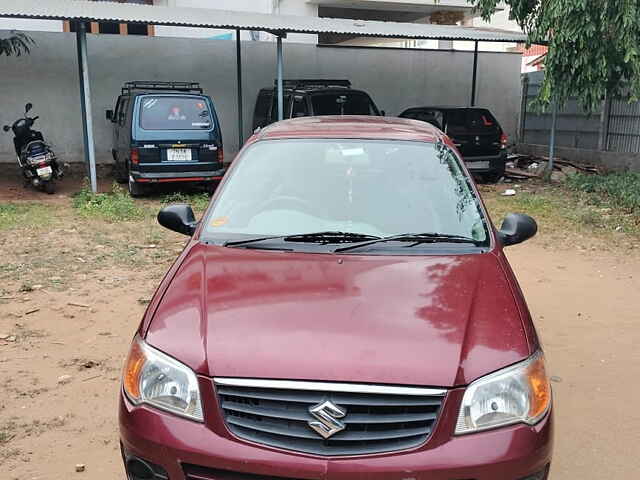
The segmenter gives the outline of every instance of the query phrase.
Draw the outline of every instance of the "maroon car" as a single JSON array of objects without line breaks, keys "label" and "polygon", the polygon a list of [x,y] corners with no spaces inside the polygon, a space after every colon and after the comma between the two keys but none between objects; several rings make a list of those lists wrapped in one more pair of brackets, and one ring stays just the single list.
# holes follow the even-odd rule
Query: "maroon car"
[{"label": "maroon car", "polygon": [[543,480],[548,477],[552,453],[552,400],[541,348],[524,298],[502,249],[532,237],[538,228],[530,216],[510,214],[498,232],[493,226],[457,150],[446,136],[425,122],[378,117],[306,117],[273,124],[253,136],[239,154],[199,223],[188,205],[171,205],[159,213],[160,224],[191,237],[188,245],[162,281],[135,336],[124,370],[119,410],[122,453],[129,479],[248,480],[304,479],[309,480]]}]

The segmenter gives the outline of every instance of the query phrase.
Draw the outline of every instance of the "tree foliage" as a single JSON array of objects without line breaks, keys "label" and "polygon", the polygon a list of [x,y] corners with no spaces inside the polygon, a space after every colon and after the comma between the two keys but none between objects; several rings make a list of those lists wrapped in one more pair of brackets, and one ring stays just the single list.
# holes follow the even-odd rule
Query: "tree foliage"
[{"label": "tree foliage", "polygon": [[[516,20],[528,36],[530,44],[549,42],[549,52],[545,61],[546,70],[545,77],[537,102],[541,108],[547,106],[555,99],[562,107],[570,97],[575,96],[587,111],[596,111],[600,106],[603,98],[607,93],[615,96],[629,94],[634,101],[640,98],[640,0],[504,0],[511,9],[511,18]],[[500,0],[469,0],[479,11],[486,21],[492,16]]]},{"label": "tree foliage", "polygon": [[12,31],[8,38],[0,38],[0,56],[4,55],[11,56],[18,56],[30,53],[31,47],[35,45],[35,41],[26,34]]}]

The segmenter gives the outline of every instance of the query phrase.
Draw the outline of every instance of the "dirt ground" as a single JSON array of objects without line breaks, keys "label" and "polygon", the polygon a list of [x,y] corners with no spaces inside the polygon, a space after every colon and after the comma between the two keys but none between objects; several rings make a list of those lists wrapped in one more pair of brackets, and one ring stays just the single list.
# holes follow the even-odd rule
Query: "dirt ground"
[{"label": "dirt ground", "polygon": [[[147,302],[163,274],[182,247],[185,238],[162,230],[151,218],[136,222],[107,224],[94,219],[79,219],[71,209],[69,195],[78,185],[68,182],[58,195],[48,196],[0,182],[0,202],[35,200],[45,205],[46,212],[39,224],[0,231],[0,465],[0,478],[15,480],[87,478],[98,480],[124,478],[118,447],[116,404],[121,364],[131,338]],[[557,480],[633,479],[640,470],[638,439],[640,388],[640,329],[637,324],[640,307],[640,256],[622,249],[601,250],[601,238],[590,242],[582,233],[579,249],[571,246],[572,236],[559,247],[548,241],[551,234],[542,227],[539,237],[507,251],[522,286],[544,344],[553,383],[556,412],[556,446],[551,478]],[[497,189],[485,189],[483,195],[500,203]],[[85,473],[75,473],[76,464],[86,464]]]}]

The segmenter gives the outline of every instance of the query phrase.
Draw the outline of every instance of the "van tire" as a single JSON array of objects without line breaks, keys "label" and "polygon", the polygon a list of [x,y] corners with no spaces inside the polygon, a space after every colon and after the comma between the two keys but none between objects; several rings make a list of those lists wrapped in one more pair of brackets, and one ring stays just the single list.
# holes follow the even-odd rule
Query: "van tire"
[{"label": "van tire", "polygon": [[138,183],[134,182],[132,178],[130,176],[128,179],[128,191],[130,195],[130,196],[135,198],[140,197],[144,195],[145,191],[144,187]]},{"label": "van tire", "polygon": [[113,172],[116,182],[120,184],[125,184],[128,180],[128,173],[123,163],[118,161],[117,156],[115,152],[113,152],[114,161]]}]

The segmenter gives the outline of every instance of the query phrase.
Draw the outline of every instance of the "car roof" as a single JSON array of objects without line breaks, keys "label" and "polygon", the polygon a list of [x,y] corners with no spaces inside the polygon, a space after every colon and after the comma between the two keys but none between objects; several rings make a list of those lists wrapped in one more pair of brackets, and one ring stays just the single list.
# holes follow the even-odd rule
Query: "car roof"
[{"label": "car roof", "polygon": [[[131,96],[161,96],[184,97],[210,97],[206,94],[202,93],[196,93],[180,92],[168,90],[139,90],[131,93]],[[127,96],[125,93],[123,96]]]},{"label": "car roof", "polygon": [[[368,95],[366,91],[358,89],[337,86],[331,87],[311,87],[307,88],[301,87],[289,87],[285,86],[283,89],[284,92],[291,93],[291,92],[303,94],[311,94],[327,92],[358,93],[362,93]],[[276,87],[268,87],[260,90],[262,91],[276,93]]]},{"label": "car roof", "polygon": [[402,112],[425,110],[488,110],[486,107],[478,106],[471,107],[467,106],[423,106],[419,107],[411,107],[407,109]]},{"label": "car roof", "polygon": [[311,138],[316,139],[326,138],[331,139],[366,139],[419,141],[431,143],[436,143],[444,140],[444,134],[437,128],[427,123],[415,120],[392,117],[366,116],[327,116],[303,117],[277,122],[261,130],[254,136],[253,141],[280,139],[288,138],[293,139]]}]

